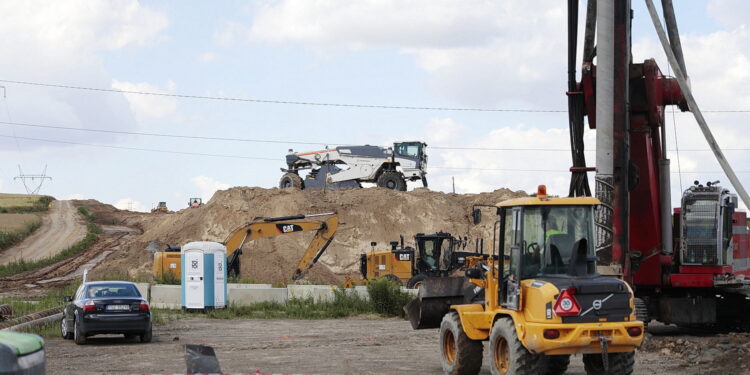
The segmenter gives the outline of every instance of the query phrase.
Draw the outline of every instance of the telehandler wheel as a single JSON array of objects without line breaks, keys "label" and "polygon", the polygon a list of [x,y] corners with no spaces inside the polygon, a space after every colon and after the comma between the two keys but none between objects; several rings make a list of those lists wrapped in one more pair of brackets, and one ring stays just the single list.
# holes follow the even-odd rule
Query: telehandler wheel
[{"label": "telehandler wheel", "polygon": [[521,375],[535,375],[539,374],[539,356],[531,354],[523,345],[518,338],[512,318],[500,318],[495,323],[492,328],[490,335],[490,366],[492,375],[504,375],[508,374]]},{"label": "telehandler wheel", "polygon": [[635,361],[635,351],[630,352],[620,353],[608,353],[608,359],[609,369],[605,373],[601,354],[584,354],[583,359],[584,367],[587,375],[632,375]]},{"label": "telehandler wheel", "polygon": [[540,375],[561,375],[566,372],[570,362],[570,355],[540,355],[539,360],[539,371]]},{"label": "telehandler wheel", "polygon": [[280,180],[279,187],[282,189],[291,188],[300,189],[304,189],[304,183],[301,177],[294,173],[285,173]]},{"label": "telehandler wheel", "polygon": [[483,348],[482,341],[469,339],[463,329],[457,312],[452,311],[444,316],[440,328],[440,339],[441,361],[444,373],[448,375],[474,375],[479,373],[482,364]]},{"label": "telehandler wheel", "polygon": [[422,273],[414,276],[408,280],[406,287],[410,289],[419,289],[419,288],[428,277],[428,275]]},{"label": "telehandler wheel", "polygon": [[402,191],[406,191],[406,182],[402,174],[398,172],[390,171],[386,171],[379,176],[377,180],[377,186],[384,187],[388,189]]}]

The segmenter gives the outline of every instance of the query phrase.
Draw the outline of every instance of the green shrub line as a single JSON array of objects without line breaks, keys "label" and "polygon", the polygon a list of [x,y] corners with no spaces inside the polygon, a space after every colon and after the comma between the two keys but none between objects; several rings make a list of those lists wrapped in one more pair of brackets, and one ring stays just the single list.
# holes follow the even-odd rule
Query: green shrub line
[{"label": "green shrub line", "polygon": [[50,196],[40,196],[34,204],[30,206],[22,206],[0,207],[0,213],[26,213],[41,212],[48,211],[50,203],[56,199]]},{"label": "green shrub line", "polygon": [[23,259],[11,262],[4,265],[0,265],[0,277],[5,277],[50,265],[59,262],[82,252],[86,250],[98,240],[98,236],[102,231],[101,227],[93,223],[94,215],[87,211],[88,215],[83,214],[79,206],[79,211],[87,220],[87,232],[85,236],[82,240],[57,254],[49,257],[34,261],[24,261]]},{"label": "green shrub line", "polygon": [[24,228],[18,231],[0,231],[0,250],[3,250],[21,242],[24,239],[34,233],[37,229],[41,227],[41,221],[34,221],[26,224]]}]

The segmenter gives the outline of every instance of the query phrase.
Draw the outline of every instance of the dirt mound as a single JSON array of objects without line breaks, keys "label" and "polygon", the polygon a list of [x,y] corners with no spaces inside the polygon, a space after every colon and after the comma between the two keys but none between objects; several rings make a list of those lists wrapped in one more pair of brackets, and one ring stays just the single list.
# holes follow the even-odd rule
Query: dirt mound
[{"label": "dirt mound", "polygon": [[691,373],[712,374],[750,374],[750,366],[747,361],[750,357],[750,333],[732,333],[715,335],[703,333],[703,336],[658,336],[648,334],[641,350],[649,352],[658,352],[662,357],[678,359],[682,367],[689,368]]},{"label": "dirt mound", "polygon": [[[526,196],[525,192],[500,189],[493,192],[477,194],[448,194],[419,188],[409,192],[400,192],[377,188],[338,191],[288,190],[238,187],[217,192],[208,203],[198,208],[186,209],[173,213],[129,216],[126,221],[143,229],[144,233],[118,255],[97,271],[114,272],[127,269],[131,275],[150,272],[152,253],[143,249],[163,248],[168,244],[177,246],[190,241],[205,239],[223,242],[231,230],[255,218],[319,213],[337,211],[342,223],[331,245],[315,267],[307,275],[308,280],[319,282],[339,282],[344,275],[357,273],[358,267],[358,255],[363,251],[370,251],[370,241],[378,242],[377,250],[387,249],[389,241],[397,240],[402,233],[408,245],[413,245],[412,237],[417,233],[433,233],[441,230],[473,239],[483,237],[488,247],[492,236],[493,213],[478,227],[471,223],[471,204],[493,204],[513,197]],[[263,282],[284,282],[289,280],[298,261],[313,234],[306,232],[255,241],[246,245],[241,260],[243,277],[251,277]]]}]

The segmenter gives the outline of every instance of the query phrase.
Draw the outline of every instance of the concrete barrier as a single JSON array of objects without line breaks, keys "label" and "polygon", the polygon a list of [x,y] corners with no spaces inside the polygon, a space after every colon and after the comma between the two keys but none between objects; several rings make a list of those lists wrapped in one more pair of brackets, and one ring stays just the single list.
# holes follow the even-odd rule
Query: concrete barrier
[{"label": "concrete barrier", "polygon": [[334,290],[338,288],[337,286],[325,285],[288,285],[287,287],[289,299],[306,299],[311,298],[316,302],[328,302],[334,300]]},{"label": "concrete barrier", "polygon": [[265,302],[275,302],[283,304],[287,302],[288,296],[287,288],[269,288],[265,289],[253,288],[232,288],[230,284],[228,291],[229,305],[246,306],[254,303]]},{"label": "concrete barrier", "polygon": [[233,283],[229,283],[228,286],[228,290],[235,289],[268,289],[272,288],[272,284],[245,284]]},{"label": "concrete barrier", "polygon": [[141,295],[148,301],[150,300],[149,291],[150,293],[150,284],[148,283],[135,283],[136,286]]},{"label": "concrete barrier", "polygon": [[176,309],[181,309],[181,285],[152,285],[150,288],[150,304],[153,308]]}]

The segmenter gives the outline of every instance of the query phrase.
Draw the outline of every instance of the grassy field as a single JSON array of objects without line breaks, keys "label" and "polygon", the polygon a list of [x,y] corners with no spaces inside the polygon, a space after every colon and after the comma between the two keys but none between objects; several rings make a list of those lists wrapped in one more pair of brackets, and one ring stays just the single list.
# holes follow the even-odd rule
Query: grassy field
[{"label": "grassy field", "polygon": [[0,231],[9,232],[14,232],[22,230],[35,223],[39,223],[42,221],[38,215],[29,213],[17,214],[6,214],[0,213]]},{"label": "grassy field", "polygon": [[11,194],[0,193],[0,213],[32,212],[46,211],[48,209],[50,202],[55,199],[49,196],[37,195]]}]

